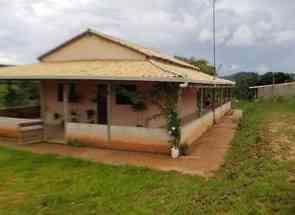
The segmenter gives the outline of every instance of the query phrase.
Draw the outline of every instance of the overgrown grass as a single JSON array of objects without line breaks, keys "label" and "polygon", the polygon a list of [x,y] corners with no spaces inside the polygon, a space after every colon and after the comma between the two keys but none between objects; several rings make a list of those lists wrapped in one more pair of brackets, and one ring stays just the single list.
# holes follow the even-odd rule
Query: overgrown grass
[{"label": "overgrown grass", "polygon": [[[278,160],[274,158],[274,152],[270,149],[268,141],[263,136],[265,126],[272,121],[295,118],[295,98],[289,101],[249,103],[241,103],[237,104],[245,110],[245,117],[241,128],[237,133],[231,148],[226,157],[226,163],[216,174],[214,178],[207,179],[200,177],[185,176],[174,172],[169,173],[149,170],[144,168],[127,167],[117,167],[102,165],[70,158],[64,158],[53,156],[35,155],[25,152],[21,152],[5,149],[0,149],[0,214],[152,214],[295,214],[295,183],[292,179],[295,174],[293,161]],[[295,132],[289,129],[290,133]]]}]

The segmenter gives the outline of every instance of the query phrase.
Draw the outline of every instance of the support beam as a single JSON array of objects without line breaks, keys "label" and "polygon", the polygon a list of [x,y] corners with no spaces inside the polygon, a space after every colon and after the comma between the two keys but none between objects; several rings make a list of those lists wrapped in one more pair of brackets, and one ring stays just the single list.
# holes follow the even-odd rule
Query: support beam
[{"label": "support beam", "polygon": [[177,107],[177,111],[181,120],[181,126],[182,124],[182,117],[183,119],[182,114],[182,108],[183,102],[182,98],[183,92],[183,88],[180,87],[178,91],[178,96]]},{"label": "support beam", "polygon": [[216,86],[215,88],[211,88],[213,89],[212,92],[212,101],[213,99],[212,104],[213,118],[213,124],[216,124],[216,115],[215,111],[216,105]]},{"label": "support beam", "polygon": [[199,93],[200,97],[200,101],[199,99],[200,105],[200,116],[204,115],[203,114],[204,104],[204,90],[206,89],[203,88],[198,89],[200,90],[200,95]]},{"label": "support beam", "polygon": [[64,117],[64,128],[65,132],[64,132],[66,135],[66,127],[69,117],[68,118],[69,114],[68,115],[69,107],[68,101],[69,97],[69,84],[65,83],[64,82],[63,91],[63,101]]},{"label": "support beam", "polygon": [[112,117],[112,83],[110,82],[108,83],[107,92],[107,134],[108,144],[111,144],[111,133]]},{"label": "support beam", "polygon": [[45,81],[40,81],[39,84],[39,89],[40,105],[40,114],[43,124],[43,140],[46,141],[47,141],[46,122],[46,114],[47,110],[46,97],[46,88]]}]

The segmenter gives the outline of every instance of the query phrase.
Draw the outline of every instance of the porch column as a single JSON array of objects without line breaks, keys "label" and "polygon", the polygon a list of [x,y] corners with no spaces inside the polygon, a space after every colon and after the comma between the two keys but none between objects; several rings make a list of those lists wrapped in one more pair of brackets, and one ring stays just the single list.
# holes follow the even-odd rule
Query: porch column
[{"label": "porch column", "polygon": [[213,111],[212,109],[213,113],[213,124],[216,124],[216,115],[215,111],[216,103],[216,85],[214,85],[214,87],[212,91],[212,107]]},{"label": "porch column", "polygon": [[179,115],[181,122],[181,126],[182,124],[182,118],[183,120],[182,113],[182,102],[183,88],[180,87],[178,93],[178,99],[177,104],[178,102],[177,108],[178,110],[177,111]]},{"label": "porch column", "polygon": [[64,121],[65,135],[66,133],[66,125],[68,121],[68,106],[69,90],[69,85],[68,83],[64,83],[63,90],[63,103],[64,117]]},{"label": "porch column", "polygon": [[224,104],[224,89],[225,88],[221,87],[220,92],[220,106]]},{"label": "porch column", "polygon": [[111,132],[112,116],[112,83],[110,82],[108,83],[107,92],[107,134],[108,144],[111,144]]},{"label": "porch column", "polygon": [[46,90],[45,81],[40,81],[39,84],[39,89],[40,105],[40,116],[42,120],[43,124],[43,141],[46,141],[47,139],[46,133],[47,135],[46,128],[46,104]]},{"label": "porch column", "polygon": [[200,101],[199,99],[200,105],[200,116],[204,115],[203,114],[203,110],[204,106],[203,108],[204,104],[204,89],[206,88],[199,88],[200,92],[199,96],[200,94]]}]

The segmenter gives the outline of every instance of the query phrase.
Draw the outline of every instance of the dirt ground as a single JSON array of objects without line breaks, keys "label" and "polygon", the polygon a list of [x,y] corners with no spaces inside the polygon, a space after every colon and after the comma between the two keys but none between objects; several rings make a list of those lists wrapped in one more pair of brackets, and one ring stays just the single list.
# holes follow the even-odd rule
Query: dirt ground
[{"label": "dirt ground", "polygon": [[81,148],[66,145],[48,144],[44,143],[27,145],[19,145],[12,143],[0,143],[1,146],[3,146],[20,150],[29,151],[40,154],[56,154],[62,156],[68,156],[90,160],[100,163],[115,165],[128,165],[146,167],[153,169],[165,171],[176,171],[185,174],[206,176],[207,177],[212,176],[214,172],[224,163],[224,156],[230,145],[237,127],[237,124],[232,119],[230,115],[226,115],[222,120],[204,134],[200,139],[195,142],[190,154],[174,160],[168,156],[148,153],[133,152],[109,150],[85,147]]},{"label": "dirt ground", "polygon": [[270,121],[268,125],[264,130],[263,138],[270,144],[271,149],[274,153],[276,159],[281,160],[295,160],[295,135],[294,137],[295,131],[295,119],[291,119],[288,117],[283,117],[278,121]]}]

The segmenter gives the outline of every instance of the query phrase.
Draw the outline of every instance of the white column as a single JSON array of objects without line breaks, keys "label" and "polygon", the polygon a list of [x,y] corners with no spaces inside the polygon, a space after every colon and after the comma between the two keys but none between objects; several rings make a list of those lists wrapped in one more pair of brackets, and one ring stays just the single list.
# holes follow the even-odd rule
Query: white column
[{"label": "white column", "polygon": [[111,132],[112,116],[112,86],[111,82],[108,83],[107,92],[107,133],[108,143],[111,144]]},{"label": "white column", "polygon": [[69,85],[66,83],[64,83],[63,90],[63,101],[64,117],[64,130],[66,134],[66,127],[68,120],[68,111],[69,107],[68,109],[69,104],[68,106],[69,90]]},{"label": "white column", "polygon": [[46,88],[45,81],[40,81],[39,84],[39,89],[40,105],[40,116],[43,123],[43,139],[45,142],[47,138],[46,135],[46,108],[47,110],[46,105],[47,107],[46,100]]}]

